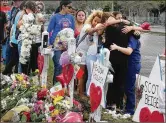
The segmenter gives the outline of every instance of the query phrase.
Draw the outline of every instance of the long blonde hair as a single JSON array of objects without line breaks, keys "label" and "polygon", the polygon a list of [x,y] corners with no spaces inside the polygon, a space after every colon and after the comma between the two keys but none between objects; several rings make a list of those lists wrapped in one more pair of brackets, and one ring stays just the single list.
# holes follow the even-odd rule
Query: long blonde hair
[{"label": "long blonde hair", "polygon": [[103,11],[99,10],[94,10],[87,18],[85,22],[85,24],[92,24],[93,19],[97,16],[97,17],[102,18]]}]

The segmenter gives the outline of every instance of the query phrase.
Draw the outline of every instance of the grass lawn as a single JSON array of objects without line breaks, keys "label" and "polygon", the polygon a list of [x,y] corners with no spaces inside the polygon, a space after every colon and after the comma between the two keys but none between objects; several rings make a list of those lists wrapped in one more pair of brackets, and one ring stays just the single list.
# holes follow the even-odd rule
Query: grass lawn
[{"label": "grass lawn", "polygon": [[[83,97],[80,97],[75,91],[74,96],[74,98],[80,102],[83,106],[84,111],[83,112],[84,117],[84,121],[87,121],[89,118],[90,109],[89,98],[87,97],[81,98]],[[102,116],[101,121],[117,122],[119,123],[120,122],[134,122],[130,119],[132,118],[126,119],[114,119],[111,114],[108,114],[102,113]],[[52,59],[50,57],[49,62],[48,76],[47,81],[48,79],[47,87],[50,88],[52,87],[53,77],[54,68]],[[4,66],[1,62],[1,73],[4,68]],[[102,112],[105,112],[104,108]]]}]

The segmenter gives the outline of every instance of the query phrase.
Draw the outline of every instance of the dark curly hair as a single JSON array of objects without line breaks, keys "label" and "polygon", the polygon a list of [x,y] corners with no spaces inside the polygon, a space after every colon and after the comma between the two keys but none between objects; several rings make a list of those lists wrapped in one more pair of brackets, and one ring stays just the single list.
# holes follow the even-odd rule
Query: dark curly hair
[{"label": "dark curly hair", "polygon": [[34,13],[36,9],[36,3],[32,1],[27,1],[25,5],[26,8],[32,10]]}]

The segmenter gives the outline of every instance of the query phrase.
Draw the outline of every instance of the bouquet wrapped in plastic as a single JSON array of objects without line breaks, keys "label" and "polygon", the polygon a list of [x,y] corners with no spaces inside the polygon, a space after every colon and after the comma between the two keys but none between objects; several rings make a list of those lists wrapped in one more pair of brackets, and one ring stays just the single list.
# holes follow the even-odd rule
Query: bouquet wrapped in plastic
[{"label": "bouquet wrapped in plastic", "polygon": [[68,42],[71,38],[74,38],[74,33],[73,29],[69,28],[66,28],[62,30],[57,34],[54,44],[54,48],[60,50],[67,50],[67,46]]}]

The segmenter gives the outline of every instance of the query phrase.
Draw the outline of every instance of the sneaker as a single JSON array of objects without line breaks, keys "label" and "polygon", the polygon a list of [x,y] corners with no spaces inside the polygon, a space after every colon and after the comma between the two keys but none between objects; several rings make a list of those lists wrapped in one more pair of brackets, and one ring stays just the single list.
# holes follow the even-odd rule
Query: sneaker
[{"label": "sneaker", "polygon": [[116,105],[115,104],[110,106],[107,108],[112,111],[116,111]]},{"label": "sneaker", "polygon": [[122,109],[118,109],[117,107],[116,112],[122,115],[125,114],[124,110]]},{"label": "sneaker", "polygon": [[124,116],[123,114],[121,118],[124,119],[131,118],[131,115],[129,113],[125,113]]},{"label": "sneaker", "polygon": [[116,113],[116,105],[113,105],[108,107],[107,105],[107,109],[109,114],[115,115]]}]

